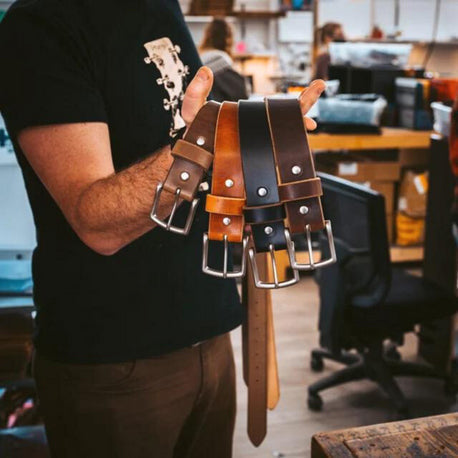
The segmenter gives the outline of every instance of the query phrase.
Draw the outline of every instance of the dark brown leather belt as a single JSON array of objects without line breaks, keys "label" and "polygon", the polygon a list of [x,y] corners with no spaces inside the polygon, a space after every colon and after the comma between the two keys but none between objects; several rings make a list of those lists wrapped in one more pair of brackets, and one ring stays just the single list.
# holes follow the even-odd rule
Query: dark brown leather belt
[{"label": "dark brown leather belt", "polygon": [[[245,204],[245,186],[242,168],[239,137],[238,132],[238,108],[237,103],[229,102],[224,102],[221,107],[217,123],[213,167],[211,194],[207,195],[206,204],[206,210],[209,214],[209,232],[204,235],[202,267],[205,273],[222,278],[236,278],[245,276],[246,266],[246,258],[245,254],[248,242],[250,236],[244,236],[245,222],[243,211]],[[222,271],[208,266],[208,260],[209,240],[224,242],[224,263]],[[240,270],[228,272],[229,242],[242,243],[242,260]]]},{"label": "dark brown leather belt", "polygon": [[[182,139],[177,142],[172,150],[174,160],[164,183],[158,183],[151,213],[151,219],[160,226],[172,232],[185,235],[189,233],[195,214],[199,200],[195,196],[204,177],[212,163],[214,146],[216,122],[220,108],[220,103],[209,101],[202,107]],[[164,191],[175,195],[175,201],[167,221],[162,220],[158,215],[158,211],[161,194]],[[183,200],[191,202],[191,206],[184,228],[172,225],[177,208]]]},{"label": "dark brown leather belt", "polygon": [[[316,177],[313,157],[309,145],[299,101],[295,99],[267,98],[266,103],[269,123],[277,166],[279,182],[279,196],[285,207],[288,230],[285,234],[287,241],[292,244],[292,249],[294,253],[294,244],[291,240],[290,234],[294,235],[305,233],[310,262],[299,265],[294,254],[291,265],[294,270],[311,270],[322,267],[335,262],[336,258],[331,227],[331,223],[324,220],[320,197],[322,192],[320,179]],[[314,262],[311,232],[319,230],[326,229],[331,254],[329,258],[318,262]]]}]

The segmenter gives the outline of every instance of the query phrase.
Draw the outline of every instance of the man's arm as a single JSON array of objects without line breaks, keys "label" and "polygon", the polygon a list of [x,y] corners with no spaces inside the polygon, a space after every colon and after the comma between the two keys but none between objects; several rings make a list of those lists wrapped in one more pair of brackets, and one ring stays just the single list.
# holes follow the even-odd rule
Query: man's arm
[{"label": "man's arm", "polygon": [[[54,199],[75,231],[85,244],[101,254],[110,255],[155,226],[149,216],[157,183],[164,180],[173,160],[168,147],[116,174],[112,160],[107,124],[101,123],[80,123],[38,127],[24,130],[20,135],[19,142],[31,165]],[[167,211],[173,202],[173,196],[165,192],[161,202],[161,216],[167,216]]]},{"label": "man's arm", "polygon": [[[172,162],[169,146],[164,148],[150,157],[118,173],[114,172],[107,124],[101,123],[77,123],[60,125],[34,127],[23,130],[19,135],[18,140],[27,159],[62,211],[71,226],[84,243],[99,254],[111,255],[156,226],[149,217],[157,184],[164,181]],[[211,88],[213,79],[209,68],[203,67],[189,85],[183,102],[182,113],[185,122],[189,125],[205,101]],[[301,104],[304,115],[312,104],[316,101],[324,88],[324,82],[317,82],[301,95]],[[165,192],[159,210],[160,217],[165,217],[170,214],[174,196]],[[312,120],[305,118],[307,128],[312,129],[316,126]]]},{"label": "man's arm", "polygon": [[[140,162],[120,172],[115,173],[111,152],[108,126],[104,123],[95,123],[91,122],[34,127],[22,130],[17,139],[27,159],[62,211],[67,220],[82,241],[99,254],[111,255],[156,226],[149,217],[157,184],[164,181],[173,160],[168,146]],[[213,76],[210,70],[204,67],[200,70],[187,89],[181,113],[188,126],[204,103],[212,87]],[[169,215],[175,198],[169,193],[163,193],[160,203],[159,212],[161,218]]]}]

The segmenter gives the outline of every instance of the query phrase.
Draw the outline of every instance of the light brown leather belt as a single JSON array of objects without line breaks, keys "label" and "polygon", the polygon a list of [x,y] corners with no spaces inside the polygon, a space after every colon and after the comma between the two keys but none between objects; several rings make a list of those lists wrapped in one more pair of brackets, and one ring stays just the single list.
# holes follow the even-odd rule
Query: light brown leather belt
[{"label": "light brown leather belt", "polygon": [[[205,104],[198,113],[183,138],[177,142],[172,150],[174,160],[164,183],[158,184],[151,214],[151,219],[160,226],[172,232],[185,235],[189,234],[199,199],[194,198],[205,175],[212,163],[214,146],[216,123],[220,107],[219,103],[211,101]],[[166,222],[158,216],[158,209],[161,195],[163,191],[173,194],[175,198],[171,213]],[[184,228],[180,228],[172,224],[178,205],[184,200],[192,203]]]},{"label": "light brown leather belt", "polygon": [[[238,104],[231,102],[224,102],[221,107],[217,123],[214,153],[212,181],[211,194],[207,194],[206,205],[206,210],[209,214],[209,231],[204,236],[204,244],[202,265],[204,273],[223,278],[236,278],[245,276],[246,264],[246,258],[245,253],[249,237],[244,235],[245,221],[243,210],[246,201],[245,194],[245,186],[242,168],[238,130]],[[224,263],[222,271],[209,267],[208,262],[209,241],[224,241]],[[228,271],[229,243],[242,243],[242,261],[240,270]]]}]

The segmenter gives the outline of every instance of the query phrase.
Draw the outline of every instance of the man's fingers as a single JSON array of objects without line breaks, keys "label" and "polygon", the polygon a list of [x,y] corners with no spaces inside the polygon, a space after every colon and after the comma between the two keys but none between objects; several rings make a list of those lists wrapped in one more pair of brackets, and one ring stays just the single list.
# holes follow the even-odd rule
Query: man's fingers
[{"label": "man's fingers", "polygon": [[213,82],[213,72],[207,67],[201,67],[191,82],[186,90],[182,106],[182,117],[188,126],[194,119],[200,109],[204,104],[212,88]]},{"label": "man's fingers", "polygon": [[299,98],[302,112],[304,116],[305,116],[312,106],[315,104],[326,87],[326,83],[322,80],[315,80],[302,92]]},{"label": "man's fingers", "polygon": [[317,124],[312,118],[306,117],[304,119],[305,125],[307,130],[312,131],[316,129],[317,125]]}]

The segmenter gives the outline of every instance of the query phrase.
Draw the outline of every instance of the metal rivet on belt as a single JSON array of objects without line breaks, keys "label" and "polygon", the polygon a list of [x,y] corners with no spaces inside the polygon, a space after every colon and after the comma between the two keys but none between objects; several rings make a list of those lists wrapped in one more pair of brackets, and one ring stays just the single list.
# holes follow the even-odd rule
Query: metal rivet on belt
[{"label": "metal rivet on belt", "polygon": [[303,215],[305,215],[309,213],[309,207],[305,206],[301,206],[299,209],[299,212]]},{"label": "metal rivet on belt", "polygon": [[223,224],[226,226],[230,225],[231,221],[232,220],[228,217],[224,217],[226,218],[223,218]]},{"label": "metal rivet on belt", "polygon": [[298,175],[302,173],[302,170],[300,166],[296,165],[294,165],[291,170],[294,175]]},{"label": "metal rivet on belt", "polygon": [[204,145],[206,141],[205,137],[201,136],[199,136],[196,141],[197,145],[202,146]]},{"label": "metal rivet on belt", "polygon": [[182,172],[180,175],[181,180],[184,181],[188,181],[190,177],[190,174],[187,172]]},{"label": "metal rivet on belt", "polygon": [[267,188],[263,187],[259,187],[257,190],[257,192],[258,196],[263,197],[265,197],[268,193],[268,192]]},{"label": "metal rivet on belt", "polygon": [[265,234],[267,235],[271,235],[273,232],[273,228],[270,226],[266,226],[264,229]]},{"label": "metal rivet on belt", "polygon": [[231,188],[234,184],[233,180],[232,179],[228,179],[225,181],[225,185],[227,188]]}]

